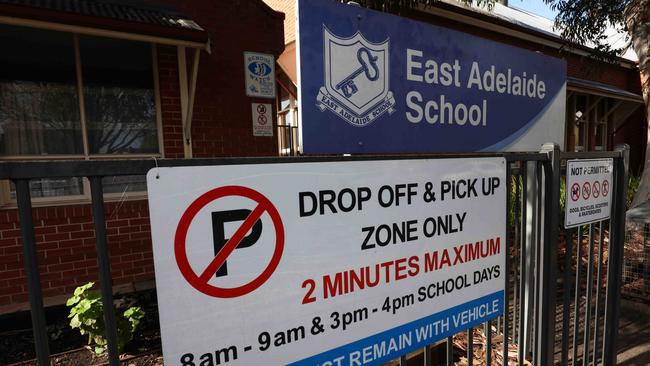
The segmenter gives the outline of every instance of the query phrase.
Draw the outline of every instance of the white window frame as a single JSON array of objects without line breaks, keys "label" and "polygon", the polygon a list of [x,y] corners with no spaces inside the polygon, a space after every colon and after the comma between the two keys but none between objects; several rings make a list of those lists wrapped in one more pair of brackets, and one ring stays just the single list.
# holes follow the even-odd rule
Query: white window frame
[{"label": "white window frame", "polygon": [[[0,155],[0,160],[11,161],[48,160],[84,160],[117,159],[139,159],[164,158],[164,146],[162,126],[162,114],[157,53],[157,47],[155,43],[149,43],[151,50],[153,78],[154,99],[156,115],[156,125],[158,141],[158,153],[150,154],[90,154],[89,149],[83,88],[84,86],[79,41],[79,33],[69,33],[73,38],[73,42],[77,87],[77,92],[80,116],[80,124],[84,154],[44,155]],[[67,205],[81,203],[86,203],[90,201],[90,184],[88,179],[83,176],[82,181],[83,195],[69,195],[49,197],[32,197],[32,206],[48,206]],[[147,191],[136,191],[134,192],[112,193],[103,194],[105,201],[139,200],[147,198]],[[6,180],[0,180],[0,208],[16,208],[16,200],[11,198],[10,182]]]}]

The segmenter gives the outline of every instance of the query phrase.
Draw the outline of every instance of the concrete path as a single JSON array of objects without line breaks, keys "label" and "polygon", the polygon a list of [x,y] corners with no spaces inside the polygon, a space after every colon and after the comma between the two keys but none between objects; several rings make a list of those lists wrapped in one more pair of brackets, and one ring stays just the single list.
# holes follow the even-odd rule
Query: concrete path
[{"label": "concrete path", "polygon": [[650,365],[650,306],[624,301],[623,300],[621,310],[621,316],[619,324],[619,332],[618,347],[619,351],[617,359],[617,365],[632,366]]}]

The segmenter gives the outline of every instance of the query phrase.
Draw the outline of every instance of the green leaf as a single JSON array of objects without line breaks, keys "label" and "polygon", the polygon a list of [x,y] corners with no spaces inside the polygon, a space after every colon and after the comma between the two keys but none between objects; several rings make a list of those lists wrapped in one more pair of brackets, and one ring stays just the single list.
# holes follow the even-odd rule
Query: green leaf
[{"label": "green leaf", "polygon": [[75,295],[69,298],[66,303],[66,306],[72,306],[77,303],[80,299],[80,297]]},{"label": "green leaf", "polygon": [[78,305],[79,307],[78,312],[85,312],[89,310],[92,304],[92,302],[86,299],[82,300],[81,300]]},{"label": "green leaf", "polygon": [[[76,288],[73,295],[66,302],[67,306],[71,306],[69,315],[71,328],[78,329],[82,335],[88,335],[88,343],[94,350],[97,355],[103,354],[106,350],[107,341],[104,337],[105,329],[103,318],[103,305],[101,295],[95,291],[89,291],[95,283],[90,282],[82,286]],[[126,344],[133,339],[133,335],[145,313],[140,306],[131,306],[117,319],[118,343],[118,348],[120,353]],[[118,305],[116,311],[120,311],[126,306],[122,305]],[[132,303],[127,301],[126,304]]]},{"label": "green leaf", "polygon": [[86,284],[75,289],[74,294],[75,296],[79,296],[85,292],[85,291],[93,286],[94,286],[94,282],[90,282]]},{"label": "green leaf", "polygon": [[81,324],[81,322],[79,320],[78,316],[75,315],[71,320],[70,323],[71,328],[79,328]]}]

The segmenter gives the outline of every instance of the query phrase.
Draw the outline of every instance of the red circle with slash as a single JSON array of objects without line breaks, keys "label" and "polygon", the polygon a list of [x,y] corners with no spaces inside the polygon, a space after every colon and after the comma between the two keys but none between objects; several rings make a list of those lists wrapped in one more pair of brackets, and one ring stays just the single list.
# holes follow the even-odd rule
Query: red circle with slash
[{"label": "red circle with slash", "polygon": [[258,123],[261,125],[265,125],[267,122],[267,117],[263,115],[260,115],[258,118]]},{"label": "red circle with slash", "polygon": [[577,201],[580,197],[580,186],[578,183],[574,183],[571,188],[571,197],[573,202]]},{"label": "red circle with slash", "polygon": [[598,198],[600,194],[600,188],[601,186],[599,181],[594,181],[592,185],[592,194],[594,198]]},{"label": "red circle with slash", "polygon": [[588,200],[590,198],[591,192],[591,185],[589,182],[585,182],[582,187],[582,196],[584,200]]},{"label": "red circle with slash", "polygon": [[[174,244],[175,255],[177,264],[183,276],[194,288],[207,295],[219,298],[230,298],[242,296],[255,290],[268,280],[279,264],[284,249],[284,227],[279,213],[275,207],[264,195],[250,188],[239,186],[224,186],[208,191],[193,201],[183,214],[176,229]],[[204,270],[198,275],[191,266],[187,256],[186,238],[190,225],[200,210],[213,201],[230,196],[237,196],[247,198],[257,203],[255,208]],[[252,227],[264,213],[268,213],[273,223],[276,234],[275,248],[271,260],[263,272],[250,282],[240,286],[231,288],[218,287],[208,283]]]},{"label": "red circle with slash", "polygon": [[608,180],[604,180],[602,184],[602,194],[605,198],[608,195],[609,191],[609,182]]}]

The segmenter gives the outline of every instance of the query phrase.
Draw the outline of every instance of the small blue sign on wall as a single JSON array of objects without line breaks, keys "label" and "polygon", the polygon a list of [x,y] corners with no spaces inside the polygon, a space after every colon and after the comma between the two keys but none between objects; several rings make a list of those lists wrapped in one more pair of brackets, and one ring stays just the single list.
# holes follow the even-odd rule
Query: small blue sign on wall
[{"label": "small blue sign on wall", "polygon": [[304,153],[361,153],[503,151],[538,150],[544,142],[564,143],[566,65],[563,60],[440,27],[329,0],[298,0],[298,50],[300,118]]},{"label": "small blue sign on wall", "polygon": [[245,81],[246,91],[246,95],[250,97],[257,97],[275,99],[276,94],[275,71],[275,58],[273,55],[253,52],[244,52]]}]

